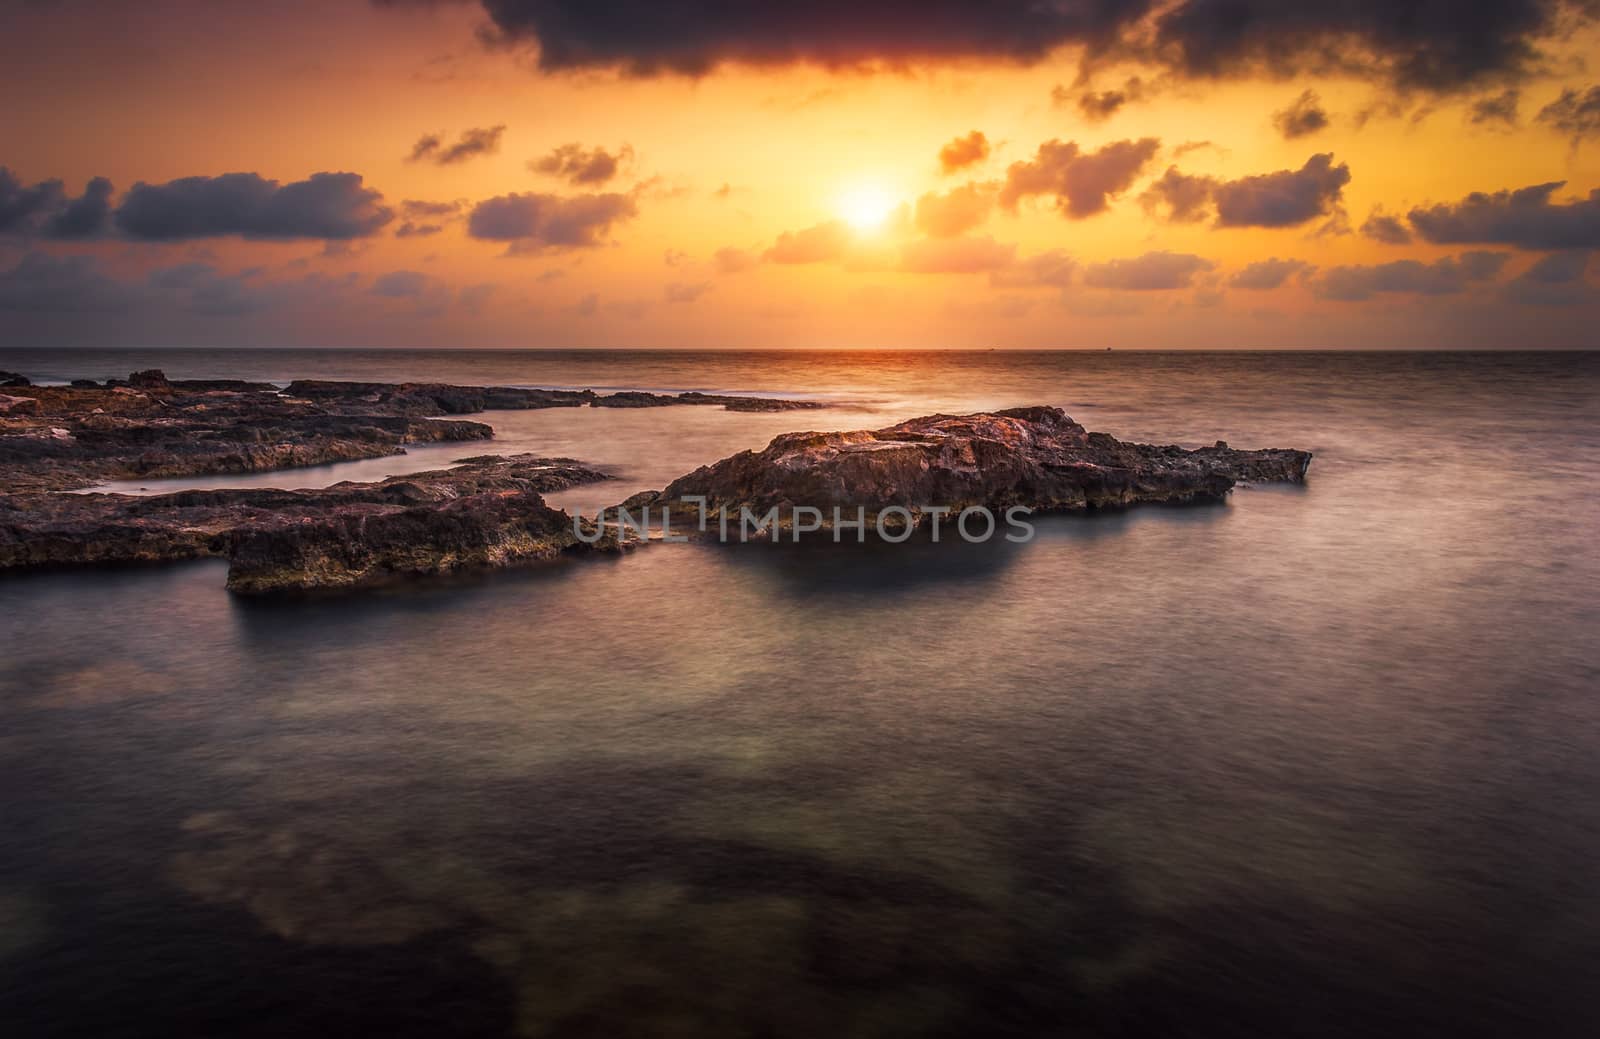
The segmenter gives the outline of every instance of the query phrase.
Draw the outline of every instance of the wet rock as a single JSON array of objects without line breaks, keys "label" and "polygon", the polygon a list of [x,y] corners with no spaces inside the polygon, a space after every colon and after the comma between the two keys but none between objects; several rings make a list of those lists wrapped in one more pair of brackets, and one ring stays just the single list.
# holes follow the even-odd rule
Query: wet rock
[{"label": "wet rock", "polygon": [[720,406],[729,411],[752,412],[772,412],[815,409],[827,407],[827,403],[809,400],[713,395],[692,391],[674,395],[660,394],[638,391],[622,391],[595,398],[592,402],[594,407],[635,408],[684,405]]},{"label": "wet rock", "polygon": [[511,457],[481,456],[454,468],[409,475],[372,483],[342,483],[323,489],[230,489],[147,496],[51,493],[0,495],[0,571],[45,566],[170,561],[218,554],[230,559],[229,587],[244,592],[351,586],[403,575],[444,573],[478,566],[505,566],[555,557],[565,551],[614,550],[615,538],[591,549],[577,540],[569,515],[545,504],[542,494],[611,477],[568,458]]},{"label": "wet rock", "polygon": [[0,370],[0,388],[13,387],[27,387],[32,385],[31,381],[21,374],[2,370]]},{"label": "wet rock", "polygon": [[808,506],[823,510],[827,522],[835,505],[853,518],[858,505],[871,517],[892,505],[909,510],[916,522],[927,507],[963,508],[981,506],[998,511],[1016,505],[1049,512],[1153,502],[1221,501],[1238,482],[1301,482],[1312,456],[1296,450],[1235,451],[1223,445],[1198,450],[1125,443],[1103,433],[1090,433],[1055,407],[1034,407],[965,416],[929,416],[874,431],[793,433],[775,438],[765,450],[743,452],[685,475],[650,500],[683,511],[697,510],[684,496],[704,496],[709,510],[750,508],[753,512]]}]

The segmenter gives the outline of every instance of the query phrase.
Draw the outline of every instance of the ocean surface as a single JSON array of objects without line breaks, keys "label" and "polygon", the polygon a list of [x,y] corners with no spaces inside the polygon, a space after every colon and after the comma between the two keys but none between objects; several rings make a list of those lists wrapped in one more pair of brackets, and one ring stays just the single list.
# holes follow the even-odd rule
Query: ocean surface
[{"label": "ocean surface", "polygon": [[[0,1026],[8,1036],[1250,1036],[1595,1036],[1600,1025],[1600,354],[760,353],[9,351],[0,367],[57,380],[160,366],[172,377],[336,378],[783,394],[835,400],[834,410],[765,416],[694,407],[489,413],[504,450],[571,456],[613,468],[620,480],[552,497],[586,512],[790,429],[874,427],[922,414],[1048,403],[1126,440],[1310,449],[1316,456],[1304,488],[1240,489],[1226,505],[1041,519],[1031,543],[652,545],[631,555],[283,602],[231,598],[222,563],[0,577]],[[472,444],[423,448],[404,457],[244,478],[147,482],[127,490],[247,484],[305,486],[433,467],[486,448]]]}]

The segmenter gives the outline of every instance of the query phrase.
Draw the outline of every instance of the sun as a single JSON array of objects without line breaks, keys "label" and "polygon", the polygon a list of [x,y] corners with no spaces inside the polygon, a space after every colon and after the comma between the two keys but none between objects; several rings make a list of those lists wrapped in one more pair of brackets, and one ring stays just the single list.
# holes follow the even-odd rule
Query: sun
[{"label": "sun", "polygon": [[842,219],[858,232],[873,232],[882,229],[898,202],[892,194],[877,184],[859,184],[846,189],[837,200],[838,212]]}]

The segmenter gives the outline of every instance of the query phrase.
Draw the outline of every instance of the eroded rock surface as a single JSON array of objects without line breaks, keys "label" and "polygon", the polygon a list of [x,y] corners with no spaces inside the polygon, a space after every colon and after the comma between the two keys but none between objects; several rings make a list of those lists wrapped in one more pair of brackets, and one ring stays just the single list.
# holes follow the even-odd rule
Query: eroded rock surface
[{"label": "eroded rock surface", "polygon": [[393,576],[443,573],[475,567],[502,566],[552,558],[566,551],[614,550],[614,538],[592,548],[577,541],[570,516],[545,504],[542,494],[612,477],[572,459],[525,456],[471,458],[455,468],[408,475],[371,483],[343,483],[317,490],[223,489],[146,496],[42,493],[0,495],[0,570],[55,565],[154,562],[220,555],[230,559],[229,587],[241,591],[341,587],[374,582]]},{"label": "eroded rock surface", "polygon": [[1224,444],[1197,450],[1122,442],[1107,434],[1090,432],[1054,407],[1031,407],[976,415],[924,417],[872,431],[792,433],[775,438],[765,450],[740,453],[681,477],[658,494],[635,498],[636,504],[655,503],[691,512],[685,496],[705,497],[708,510],[819,508],[831,519],[831,507],[864,507],[869,517],[893,505],[917,514],[926,506],[1006,508],[1018,504],[1043,513],[1154,502],[1173,503],[1222,500],[1238,482],[1301,482],[1312,455],[1296,450],[1235,451]]}]

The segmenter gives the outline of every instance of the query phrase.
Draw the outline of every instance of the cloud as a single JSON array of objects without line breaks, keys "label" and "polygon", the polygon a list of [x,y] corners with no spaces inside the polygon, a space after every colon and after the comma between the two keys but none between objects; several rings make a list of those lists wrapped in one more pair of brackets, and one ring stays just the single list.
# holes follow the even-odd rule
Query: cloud
[{"label": "cloud", "polygon": [[1251,263],[1233,276],[1228,283],[1231,287],[1250,290],[1270,290],[1279,288],[1292,276],[1304,277],[1315,270],[1314,266],[1298,259],[1280,259],[1275,258]]},{"label": "cloud", "polygon": [[1291,105],[1273,114],[1273,123],[1285,139],[1295,139],[1316,133],[1329,125],[1329,117],[1321,106],[1320,99],[1315,91],[1306,89]]},{"label": "cloud", "polygon": [[992,271],[989,282],[996,287],[1023,288],[1043,287],[1064,288],[1071,284],[1078,265],[1076,261],[1063,250],[1056,249],[1033,255],[1008,267]]},{"label": "cloud", "polygon": [[1323,216],[1334,216],[1331,225],[1342,229],[1342,191],[1351,176],[1347,165],[1333,166],[1331,153],[1313,155],[1300,170],[1284,170],[1227,181],[1205,176],[1185,174],[1172,166],[1140,195],[1140,201],[1152,215],[1166,209],[1166,219],[1176,222],[1195,222],[1204,218],[1210,205],[1215,207],[1217,227],[1260,227],[1275,228],[1295,226]]},{"label": "cloud", "polygon": [[1567,306],[1594,300],[1597,296],[1596,287],[1585,280],[1591,254],[1588,250],[1569,250],[1549,254],[1539,259],[1525,271],[1506,285],[1504,296],[1513,302],[1538,305]]},{"label": "cloud", "polygon": [[312,239],[347,240],[375,234],[395,216],[378,191],[364,187],[360,174],[324,172],[284,185],[252,173],[234,173],[213,177],[188,177],[157,185],[137,182],[124,197],[113,218],[121,233],[133,239],[164,241],[237,235],[252,239]]},{"label": "cloud", "polygon": [[901,253],[901,269],[909,273],[928,274],[992,272],[1009,268],[1015,260],[1016,246],[995,241],[991,236],[965,238],[920,239],[905,243]]},{"label": "cloud", "polygon": [[1469,122],[1475,125],[1497,125],[1508,128],[1517,126],[1520,95],[1520,91],[1515,88],[1509,88],[1498,94],[1477,99],[1469,108],[1467,116]]},{"label": "cloud", "polygon": [[409,270],[397,270],[382,275],[375,279],[371,292],[375,295],[392,298],[421,298],[429,289],[433,281],[425,273]]},{"label": "cloud", "polygon": [[980,131],[974,130],[963,136],[953,139],[941,148],[938,156],[942,171],[947,175],[986,160],[992,151],[986,136]]},{"label": "cloud", "polygon": [[1398,217],[1384,213],[1381,207],[1375,207],[1360,228],[1361,234],[1374,240],[1393,245],[1409,244],[1413,237]]},{"label": "cloud", "polygon": [[400,203],[404,220],[395,232],[396,237],[427,237],[444,231],[444,223],[457,218],[463,205],[461,201],[439,202],[406,199]]},{"label": "cloud", "polygon": [[1033,161],[1013,163],[1008,169],[1006,180],[999,196],[1000,205],[1014,213],[1021,198],[1038,195],[1054,195],[1057,208],[1068,218],[1080,219],[1106,210],[1109,199],[1128,189],[1160,147],[1156,138],[1113,142],[1092,153],[1083,153],[1075,142],[1047,141],[1040,145]]},{"label": "cloud", "polygon": [[712,282],[682,283],[673,282],[667,285],[664,290],[664,298],[667,303],[685,304],[694,302],[713,288]]},{"label": "cloud", "polygon": [[476,239],[511,243],[513,253],[537,252],[546,249],[588,248],[602,245],[614,225],[637,216],[637,205],[630,195],[615,193],[590,194],[567,197],[541,193],[514,193],[484,200],[474,206],[468,218],[468,235]]},{"label": "cloud", "polygon": [[1502,190],[1493,194],[1474,192],[1458,203],[1414,208],[1409,213],[1410,224],[1420,237],[1436,244],[1498,244],[1533,250],[1553,250],[1579,248],[1600,248],[1600,189],[1591,192],[1587,199],[1553,204],[1550,197],[1566,182],[1556,181],[1511,191]]},{"label": "cloud", "polygon": [[1156,214],[1165,206],[1167,219],[1173,222],[1195,222],[1205,219],[1217,181],[1212,177],[1184,174],[1174,166],[1169,166],[1165,173],[1148,187],[1140,196],[1140,201],[1148,213]]},{"label": "cloud", "polygon": [[602,147],[585,150],[578,142],[560,145],[544,157],[528,162],[529,169],[535,172],[561,177],[577,186],[597,186],[607,183],[617,175],[622,165],[632,161],[635,154],[630,144],[623,144],[614,155]]},{"label": "cloud", "polygon": [[1186,288],[1191,286],[1196,276],[1215,269],[1215,263],[1200,256],[1166,251],[1154,251],[1135,258],[1117,259],[1089,265],[1085,270],[1084,282],[1091,287],[1133,291],[1156,291]]},{"label": "cloud", "polygon": [[[1445,4],[1430,0],[1182,0],[1083,0],[1049,3],[1028,0],[822,0],[804,6],[771,0],[661,4],[651,0],[478,0],[491,21],[485,35],[500,41],[538,43],[538,65],[545,70],[615,68],[632,75],[704,75],[725,64],[768,66],[811,64],[835,68],[985,60],[1034,64],[1066,46],[1082,47],[1089,58],[1137,57],[1189,78],[1286,77],[1305,72],[1340,71],[1413,89],[1450,91],[1478,82],[1530,74],[1539,67],[1541,40],[1595,15],[1590,0],[1499,0],[1495,3]],[[400,0],[376,0],[382,6],[400,6]]]},{"label": "cloud", "polygon": [[493,154],[499,150],[500,142],[506,128],[504,124],[483,128],[470,128],[462,132],[455,143],[446,148],[441,134],[423,135],[415,144],[406,161],[415,162],[427,160],[439,165],[457,164],[481,155]]},{"label": "cloud", "polygon": [[1493,3],[1439,3],[1426,0],[1227,0],[1179,0],[1153,19],[1154,31],[1145,50],[1182,75],[1198,78],[1239,78],[1250,73],[1284,77],[1302,73],[1343,72],[1384,79],[1404,89],[1449,92],[1478,83],[1530,75],[1540,70],[1539,42],[1578,21],[1592,21],[1596,8],[1587,0],[1499,0]]},{"label": "cloud", "polygon": [[1351,177],[1348,165],[1333,166],[1331,152],[1311,156],[1299,171],[1286,170],[1220,182],[1214,187],[1213,196],[1217,211],[1217,225],[1227,227],[1283,227],[1294,226],[1336,211],[1342,199],[1342,190]]},{"label": "cloud", "polygon": [[713,256],[713,262],[719,273],[726,274],[739,273],[753,269],[759,264],[760,260],[758,256],[746,250],[733,247],[724,247],[718,249]]},{"label": "cloud", "polygon": [[1544,107],[1537,117],[1537,121],[1573,138],[1574,142],[1586,137],[1600,135],[1600,86],[1592,86],[1580,93],[1577,89],[1565,89],[1557,99]]},{"label": "cloud", "polygon": [[1362,301],[1380,293],[1406,293],[1422,295],[1445,295],[1461,293],[1473,283],[1494,280],[1510,254],[1492,252],[1472,251],[1426,264],[1416,260],[1400,260],[1377,265],[1335,266],[1314,280],[1313,287],[1319,297],[1339,301]]},{"label": "cloud", "polygon": [[830,261],[842,257],[851,242],[850,232],[843,222],[835,220],[821,223],[797,232],[783,232],[773,246],[766,251],[763,258],[770,262],[782,264],[804,264]]},{"label": "cloud", "polygon": [[139,295],[129,287],[102,274],[95,259],[87,256],[69,256],[57,257],[41,252],[28,252],[9,270],[0,271],[0,311],[57,313],[122,312],[132,309],[141,302]]},{"label": "cloud", "polygon": [[914,220],[917,227],[925,233],[935,238],[946,238],[958,236],[983,224],[988,218],[993,208],[995,193],[993,186],[975,182],[942,194],[931,192],[923,195],[916,202]]},{"label": "cloud", "polygon": [[[1076,97],[1076,105],[1085,119],[1092,123],[1104,122],[1127,104],[1141,100],[1144,95],[1144,82],[1137,76],[1128,78],[1120,89],[1110,89],[1098,92],[1085,90]],[[1052,91],[1052,98],[1058,106],[1065,104],[1071,96],[1071,91],[1058,85]]]},{"label": "cloud", "polygon": [[66,197],[63,183],[55,178],[32,185],[24,185],[9,168],[0,166],[0,233],[60,240],[78,240],[98,237],[108,231],[112,183],[104,177],[91,178],[82,195],[75,199]]}]

